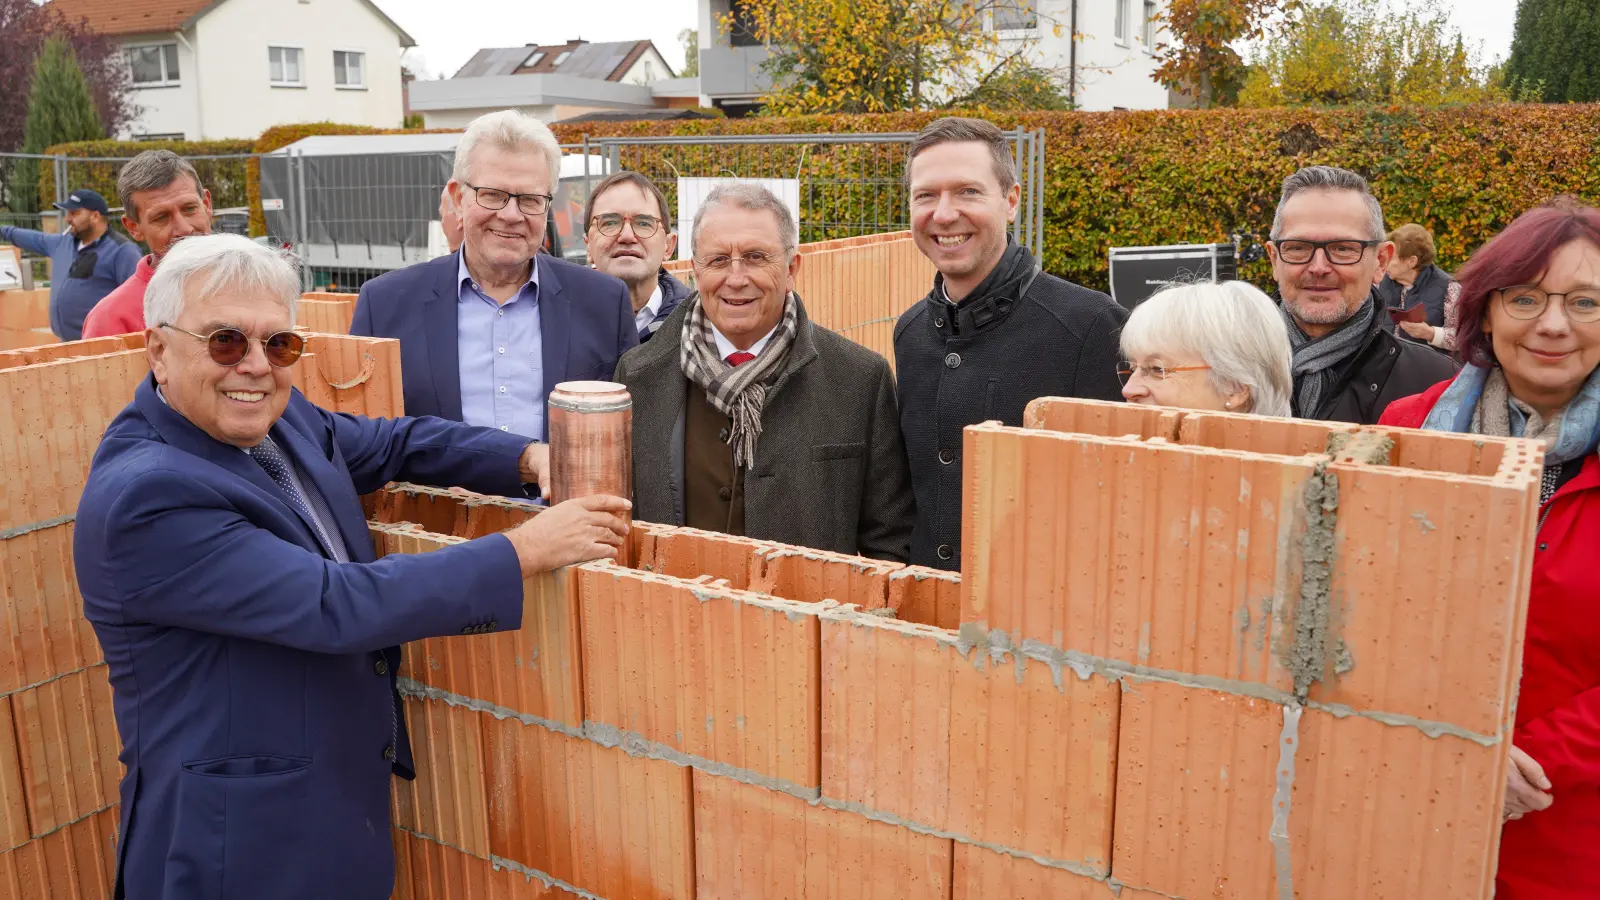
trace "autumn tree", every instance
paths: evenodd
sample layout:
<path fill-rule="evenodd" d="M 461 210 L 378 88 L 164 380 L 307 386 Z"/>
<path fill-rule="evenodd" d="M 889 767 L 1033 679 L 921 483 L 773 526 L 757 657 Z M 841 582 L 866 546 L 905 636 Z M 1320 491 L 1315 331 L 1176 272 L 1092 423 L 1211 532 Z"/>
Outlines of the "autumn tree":
<path fill-rule="evenodd" d="M 997 101 L 1030 84 L 1026 92 L 1038 93 L 1042 69 L 1030 63 L 1028 53 L 1037 38 L 1011 36 L 1057 26 L 1040 20 L 1030 0 L 739 0 L 721 25 L 766 45 L 770 54 L 762 66 L 773 86 L 764 99 L 766 112 L 778 115 L 817 113 L 873 113 L 946 107 L 977 96 Z"/>
<path fill-rule="evenodd" d="M 1600 5 L 1591 0 L 1521 0 L 1518 6 L 1513 42 L 1505 68 L 1507 88 L 1529 85 L 1539 86 L 1544 100 L 1554 102 L 1600 102 Z"/>
<path fill-rule="evenodd" d="M 36 61 L 31 79 L 22 152 L 37 155 L 57 143 L 104 138 L 104 134 L 90 92 L 87 80 L 66 40 L 58 36 L 47 39 Z M 38 161 L 26 159 L 18 162 L 17 185 L 38 184 Z M 40 207 L 37 191 L 18 190 L 12 199 L 17 211 L 34 212 Z"/>
<path fill-rule="evenodd" d="M 35 64 L 46 39 L 57 34 L 67 41 L 87 79 L 99 120 L 108 133 L 116 133 L 135 113 L 124 59 L 116 40 L 92 32 L 84 20 L 68 21 L 48 4 L 41 6 L 31 0 L 0 0 L 0 97 L 0 151 L 16 151 L 22 146 L 24 125 L 28 114 L 29 90 Z"/>
<path fill-rule="evenodd" d="M 1159 64 L 1153 76 L 1163 85 L 1198 98 L 1202 106 L 1230 104 L 1235 101 L 1246 76 L 1246 64 L 1237 48 L 1239 44 L 1260 39 L 1273 15 L 1298 8 L 1297 0 L 1171 0 L 1162 20 L 1173 40 L 1158 44 L 1153 51 Z"/>
<path fill-rule="evenodd" d="M 1390 10 L 1379 0 L 1310 0 L 1285 22 L 1270 32 L 1241 90 L 1239 100 L 1242 106 L 1342 105 L 1363 103 L 1427 105 L 1505 100 L 1511 98 L 1467 44 L 1437 0 L 1414 0 L 1403 10 Z"/>

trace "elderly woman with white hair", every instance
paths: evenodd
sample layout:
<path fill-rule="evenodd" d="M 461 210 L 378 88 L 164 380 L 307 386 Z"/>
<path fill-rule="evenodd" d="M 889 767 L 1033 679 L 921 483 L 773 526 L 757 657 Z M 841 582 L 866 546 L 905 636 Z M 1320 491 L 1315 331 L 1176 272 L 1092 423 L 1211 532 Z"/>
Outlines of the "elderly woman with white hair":
<path fill-rule="evenodd" d="M 1122 362 L 1119 367 L 1124 399 L 1132 403 L 1196 409 L 1224 410 L 1271 416 L 1289 416 L 1292 386 L 1291 349 L 1280 315 L 1270 297 L 1243 281 L 1172 286 L 1163 290 L 1136 307 L 1121 332 Z"/>

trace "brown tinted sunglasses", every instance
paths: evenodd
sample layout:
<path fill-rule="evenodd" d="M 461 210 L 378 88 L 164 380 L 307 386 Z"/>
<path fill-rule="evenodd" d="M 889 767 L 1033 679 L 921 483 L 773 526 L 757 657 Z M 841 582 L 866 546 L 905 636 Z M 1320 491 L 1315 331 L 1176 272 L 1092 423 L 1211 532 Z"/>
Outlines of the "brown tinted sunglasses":
<path fill-rule="evenodd" d="M 160 327 L 170 328 L 206 342 L 209 354 L 213 361 L 222 366 L 231 367 L 238 365 L 248 355 L 251 339 L 237 328 L 225 327 L 206 335 L 197 334 L 164 322 Z M 303 353 L 305 344 L 303 336 L 292 331 L 281 331 L 272 334 L 261 340 L 266 359 L 272 366 L 281 368 L 293 365 Z"/>

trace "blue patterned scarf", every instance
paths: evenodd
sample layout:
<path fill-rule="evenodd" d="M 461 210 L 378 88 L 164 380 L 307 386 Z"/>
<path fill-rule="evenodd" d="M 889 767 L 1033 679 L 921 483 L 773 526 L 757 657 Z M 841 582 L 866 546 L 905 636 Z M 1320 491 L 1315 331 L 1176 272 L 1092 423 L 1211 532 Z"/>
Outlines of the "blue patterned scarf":
<path fill-rule="evenodd" d="M 1441 396 L 1422 425 L 1423 430 L 1486 434 L 1507 437 L 1542 437 L 1546 444 L 1546 464 L 1559 464 L 1586 457 L 1600 447 L 1600 369 L 1592 372 L 1582 388 L 1550 428 L 1536 427 L 1535 434 L 1529 434 L 1529 416 L 1523 405 L 1509 396 L 1502 370 L 1498 367 L 1487 368 L 1469 364 L 1464 367 Z M 1493 398 L 1503 397 L 1504 410 L 1480 409 L 1486 394 Z"/>

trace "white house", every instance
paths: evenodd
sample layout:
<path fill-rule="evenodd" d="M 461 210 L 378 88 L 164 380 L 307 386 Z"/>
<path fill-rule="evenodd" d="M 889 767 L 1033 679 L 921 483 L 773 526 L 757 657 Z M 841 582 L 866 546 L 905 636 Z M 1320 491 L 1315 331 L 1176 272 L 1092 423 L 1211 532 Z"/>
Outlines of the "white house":
<path fill-rule="evenodd" d="M 995 30 L 1003 48 L 1024 41 L 1029 42 L 1028 57 L 1035 65 L 1058 72 L 1063 87 L 1083 110 L 1164 109 L 1168 107 L 1168 90 L 1152 78 L 1156 65 L 1152 49 L 1168 37 L 1158 22 L 1168 0 L 989 0 L 993 8 L 986 15 L 985 27 Z M 698 30 L 701 92 L 709 103 L 736 117 L 758 109 L 760 96 L 771 86 L 760 66 L 769 54 L 758 40 L 737 28 L 729 30 L 721 24 L 731 11 L 736 17 L 741 0 L 699 0 Z"/>
<path fill-rule="evenodd" d="M 86 19 L 93 30 L 119 38 L 128 64 L 134 104 L 142 110 L 119 137 L 201 140 L 256 137 L 271 126 L 320 120 L 398 129 L 404 120 L 400 54 L 416 42 L 369 0 L 51 0 L 49 5 L 71 19 Z"/>

